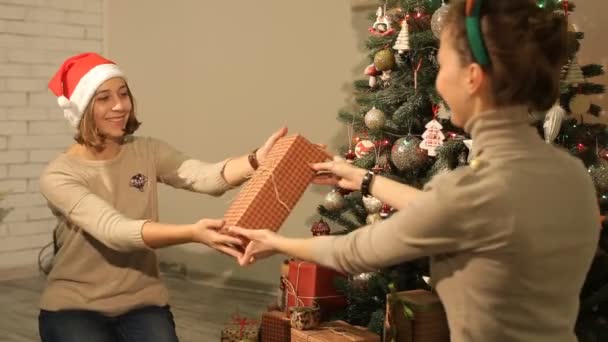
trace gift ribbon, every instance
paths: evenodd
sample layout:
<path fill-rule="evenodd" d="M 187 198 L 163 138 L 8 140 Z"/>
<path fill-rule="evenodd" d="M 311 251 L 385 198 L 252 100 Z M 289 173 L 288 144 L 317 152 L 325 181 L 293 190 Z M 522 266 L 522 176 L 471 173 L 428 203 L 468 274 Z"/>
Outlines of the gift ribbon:
<path fill-rule="evenodd" d="M 257 321 L 248 319 L 245 317 L 240 316 L 239 314 L 235 314 L 232 318 L 232 320 L 231 324 L 238 325 L 239 325 L 239 338 L 243 338 L 244 334 L 245 327 L 249 325 L 257 325 Z"/>
<path fill-rule="evenodd" d="M 421 67 L 422 63 L 422 58 L 420 58 L 418 63 L 415 69 L 414 70 L 414 90 L 417 91 L 418 85 L 418 73 Z"/>
<path fill-rule="evenodd" d="M 311 337 L 315 335 L 321 334 L 328 331 L 336 335 L 342 336 L 350 341 L 356 342 L 361 340 L 359 336 L 353 333 L 353 331 L 342 327 L 322 326 L 313 331 L 308 331 L 306 341 L 310 341 Z M 360 329 L 363 330 L 363 328 Z"/>
<path fill-rule="evenodd" d="M 287 278 L 283 278 L 284 283 L 286 288 L 286 295 L 289 296 L 290 294 L 293 295 L 296 300 L 296 305 L 304 307 L 305 306 L 302 299 L 310 299 L 314 300 L 317 299 L 340 298 L 344 296 L 340 295 L 326 296 L 316 296 L 310 297 L 298 296 L 297 289 L 299 284 L 299 280 L 301 265 L 305 262 L 298 262 L 297 269 L 296 278 L 296 282 L 295 287 Z M 316 303 L 315 304 L 317 307 Z"/>

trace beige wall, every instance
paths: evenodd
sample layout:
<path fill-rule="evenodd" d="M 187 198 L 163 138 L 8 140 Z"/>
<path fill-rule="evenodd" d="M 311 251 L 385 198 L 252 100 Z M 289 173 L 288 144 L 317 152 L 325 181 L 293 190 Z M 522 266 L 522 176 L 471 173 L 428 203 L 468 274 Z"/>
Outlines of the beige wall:
<path fill-rule="evenodd" d="M 608 22 L 605 18 L 605 14 L 608 10 L 608 1 L 602 0 L 576 0 L 577 9 L 571 18 L 572 22 L 576 25 L 577 29 L 585 33 L 585 38 L 582 42 L 582 46 L 579 55 L 579 60 L 580 64 L 597 63 L 604 65 L 605 70 L 608 63 L 608 46 L 606 42 L 606 35 L 608 32 Z M 602 106 L 606 112 L 608 109 L 608 97 L 604 95 L 594 97 L 594 102 Z M 608 123 L 608 115 L 604 113 L 598 119 L 591 117 L 586 118 L 589 122 L 598 121 Z M 608 84 L 608 76 L 604 76 L 592 79 L 592 81 L 604 84 Z"/>
<path fill-rule="evenodd" d="M 336 114 L 351 95 L 350 82 L 361 74 L 364 67 L 363 32 L 354 28 L 363 25 L 361 15 L 353 15 L 350 0 L 311 0 L 294 2 L 281 0 L 233 1 L 228 5 L 222 1 L 183 0 L 164 2 L 108 0 L 106 14 L 106 50 L 126 71 L 138 102 L 140 118 L 144 123 L 140 133 L 165 139 L 181 150 L 204 160 L 219 160 L 228 156 L 245 153 L 260 145 L 271 132 L 283 125 L 314 140 L 335 147 L 346 143 L 345 128 L 336 121 Z M 200 246 L 181 246 L 162 251 L 162 259 L 183 262 L 201 271 L 213 272 L 227 278 L 236 277 L 272 283 L 277 283 L 279 259 L 246 269 L 240 269 L 229 259 Z M 231 192 L 219 199 L 163 188 L 160 194 L 161 218 L 164 222 L 189 223 L 203 217 L 220 217 L 237 192 Z M 308 236 L 311 222 L 326 190 L 317 188 L 307 192 L 281 231 L 290 236 Z"/>
<path fill-rule="evenodd" d="M 362 48 L 368 24 L 365 17 L 376 0 L 312 0 L 300 1 L 268 0 L 220 2 L 185 0 L 165 2 L 106 0 L 106 50 L 128 73 L 131 85 L 137 97 L 141 119 L 145 122 L 141 133 L 165 139 L 183 151 L 206 160 L 215 160 L 245 152 L 260 144 L 274 129 L 284 124 L 314 140 L 335 147 L 346 142 L 345 128 L 335 121 L 336 111 L 347 103 L 351 97 L 350 81 L 361 76 L 365 52 Z M 186 246 L 167 249 L 161 253 L 164 260 L 184 262 L 191 268 L 217 274 L 220 281 L 233 277 L 276 283 L 279 259 L 246 269 L 240 269 L 229 259 L 200 246 Z M 203 217 L 220 217 L 237 192 L 232 192 L 219 199 L 164 188 L 161 193 L 161 219 L 166 222 L 188 223 Z M 601 0 L 578 1 L 579 10 L 572 20 L 587 33 L 580 59 L 581 63 L 597 62 L 605 65 L 608 54 L 602 39 L 607 29 L 602 16 L 608 12 L 608 2 Z M 317 206 L 326 190 L 317 188 L 306 193 L 282 229 L 286 235 L 306 237 Z M 608 109 L 608 100 L 604 97 L 598 100 Z"/>

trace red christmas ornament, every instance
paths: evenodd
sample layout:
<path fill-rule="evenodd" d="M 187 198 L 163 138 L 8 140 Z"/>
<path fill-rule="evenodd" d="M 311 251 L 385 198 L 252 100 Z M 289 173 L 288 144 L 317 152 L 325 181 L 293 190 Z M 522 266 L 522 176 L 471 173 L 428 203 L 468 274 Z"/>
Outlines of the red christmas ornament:
<path fill-rule="evenodd" d="M 380 212 L 380 216 L 383 218 L 387 218 L 390 214 L 392 210 L 392 208 L 391 206 L 387 204 L 383 204 L 382 208 Z"/>
<path fill-rule="evenodd" d="M 314 237 L 315 236 L 329 235 L 331 230 L 329 226 L 326 222 L 321 219 L 321 220 L 313 224 L 311 231 Z"/>
<path fill-rule="evenodd" d="M 604 148 L 600 150 L 598 154 L 600 158 L 604 159 L 604 160 L 608 161 L 608 148 Z"/>
<path fill-rule="evenodd" d="M 345 160 L 350 163 L 354 162 L 355 158 L 356 160 L 356 155 L 352 149 L 349 149 L 347 153 L 346 151 L 345 157 Z"/>

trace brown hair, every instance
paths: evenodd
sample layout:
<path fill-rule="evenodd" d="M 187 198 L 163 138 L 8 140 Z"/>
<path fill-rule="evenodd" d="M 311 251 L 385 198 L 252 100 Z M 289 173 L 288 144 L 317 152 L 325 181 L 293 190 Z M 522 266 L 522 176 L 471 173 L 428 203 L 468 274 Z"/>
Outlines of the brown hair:
<path fill-rule="evenodd" d="M 80 144 L 97 149 L 103 149 L 105 142 L 105 136 L 98 131 L 94 121 L 93 111 L 95 98 L 93 98 L 84 110 L 83 116 L 79 124 L 78 131 L 73 138 Z M 132 105 L 124 132 L 126 136 L 134 133 L 138 129 L 141 124 L 141 122 L 137 120 L 135 113 L 135 101 L 129 87 L 127 85 L 127 93 Z"/>
<path fill-rule="evenodd" d="M 490 79 L 494 100 L 497 106 L 526 104 L 532 110 L 547 110 L 557 101 L 560 89 L 560 70 L 566 61 L 567 31 L 566 22 L 563 15 L 539 8 L 534 0 L 476 0 L 483 1 L 481 8 L 481 27 L 483 40 L 490 59 L 490 64 L 483 67 Z M 452 0 L 445 21 L 445 28 L 454 39 L 454 47 L 460 55 L 460 61 L 463 65 L 475 63 L 467 37 L 465 23 L 466 13 L 464 0 Z"/>

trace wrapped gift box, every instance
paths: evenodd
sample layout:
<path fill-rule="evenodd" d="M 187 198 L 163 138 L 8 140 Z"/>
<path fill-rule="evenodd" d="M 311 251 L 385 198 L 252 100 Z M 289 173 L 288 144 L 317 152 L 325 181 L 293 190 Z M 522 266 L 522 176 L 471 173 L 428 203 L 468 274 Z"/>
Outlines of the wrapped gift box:
<path fill-rule="evenodd" d="M 304 192 L 315 175 L 315 171 L 310 167 L 310 163 L 323 162 L 331 157 L 318 146 L 310 142 L 301 135 L 295 135 L 279 139 L 275 144 L 264 161 L 254 173 L 249 181 L 245 184 L 232 204 L 226 212 L 224 216 L 226 227 L 235 226 L 252 229 L 265 229 L 278 230 Z"/>
<path fill-rule="evenodd" d="M 338 342 L 342 341 L 347 342 L 380 342 L 380 336 L 373 333 L 362 327 L 354 326 L 342 321 L 332 321 L 312 330 L 300 330 L 292 328 L 291 331 L 291 342 Z"/>
<path fill-rule="evenodd" d="M 221 332 L 221 342 L 230 342 L 253 341 L 258 341 L 259 326 L 257 321 L 248 319 L 237 314 L 233 316 L 231 321 L 225 325 Z"/>
<path fill-rule="evenodd" d="M 262 315 L 262 324 L 260 333 L 261 337 L 261 342 L 290 342 L 291 331 L 290 318 L 283 312 L 274 310 L 266 312 Z"/>
<path fill-rule="evenodd" d="M 387 306 L 384 333 L 384 341 L 405 342 L 450 342 L 449 332 L 446 315 L 440 299 L 435 293 L 425 290 L 410 290 L 387 295 Z M 408 317 L 407 310 L 412 316 Z"/>
<path fill-rule="evenodd" d="M 326 319 L 329 314 L 346 306 L 346 298 L 335 289 L 335 281 L 339 278 L 344 278 L 344 275 L 336 271 L 313 263 L 295 260 L 289 262 L 289 272 L 285 286 L 287 297 L 287 313 L 289 314 L 291 308 L 300 306 L 307 307 L 319 306 L 322 319 Z"/>

